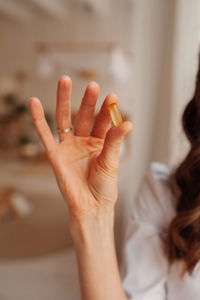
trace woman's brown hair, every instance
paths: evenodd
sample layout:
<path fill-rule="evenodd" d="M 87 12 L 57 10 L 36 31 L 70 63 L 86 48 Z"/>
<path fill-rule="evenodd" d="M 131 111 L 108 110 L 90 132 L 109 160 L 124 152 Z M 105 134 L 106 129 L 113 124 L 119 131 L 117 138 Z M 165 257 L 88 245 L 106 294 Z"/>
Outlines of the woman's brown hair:
<path fill-rule="evenodd" d="M 181 191 L 176 209 L 177 213 L 170 225 L 168 233 L 168 254 L 170 262 L 178 260 L 184 261 L 185 265 L 184 271 L 191 273 L 196 265 L 200 260 L 200 58 L 199 60 L 199 67 L 196 79 L 196 84 L 194 94 L 191 100 L 186 107 L 183 114 L 182 122 L 184 131 L 190 142 L 190 150 L 183 162 L 177 167 L 174 174 L 176 183 Z"/>

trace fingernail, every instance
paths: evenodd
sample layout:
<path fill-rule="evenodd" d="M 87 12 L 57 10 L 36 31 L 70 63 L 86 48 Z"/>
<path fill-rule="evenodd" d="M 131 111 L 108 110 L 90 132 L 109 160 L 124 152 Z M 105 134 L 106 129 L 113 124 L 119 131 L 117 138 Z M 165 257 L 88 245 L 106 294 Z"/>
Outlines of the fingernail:
<path fill-rule="evenodd" d="M 40 102 L 38 98 L 35 97 L 31 97 L 30 100 L 31 102 L 38 103 Z"/>

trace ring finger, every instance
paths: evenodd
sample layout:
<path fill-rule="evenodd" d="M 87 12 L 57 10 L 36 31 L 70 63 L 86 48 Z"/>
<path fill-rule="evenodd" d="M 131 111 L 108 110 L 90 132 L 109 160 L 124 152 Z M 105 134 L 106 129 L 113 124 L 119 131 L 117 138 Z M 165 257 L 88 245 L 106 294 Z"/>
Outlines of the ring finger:
<path fill-rule="evenodd" d="M 64 76 L 60 78 L 58 82 L 57 93 L 56 115 L 56 120 L 58 131 L 60 141 L 64 140 L 66 136 L 66 134 L 70 134 L 72 132 L 70 131 L 67 133 L 61 131 L 67 128 L 70 128 L 71 124 L 71 111 L 70 98 L 71 96 L 72 82 L 69 76 Z"/>
<path fill-rule="evenodd" d="M 109 105 L 114 104 L 118 104 L 119 101 L 117 95 L 113 94 L 108 94 L 110 95 L 107 95 L 97 116 L 96 117 L 93 128 L 91 134 L 91 136 L 97 137 L 103 139 L 105 138 L 107 132 L 110 128 L 112 123 L 111 120 L 108 109 Z"/>

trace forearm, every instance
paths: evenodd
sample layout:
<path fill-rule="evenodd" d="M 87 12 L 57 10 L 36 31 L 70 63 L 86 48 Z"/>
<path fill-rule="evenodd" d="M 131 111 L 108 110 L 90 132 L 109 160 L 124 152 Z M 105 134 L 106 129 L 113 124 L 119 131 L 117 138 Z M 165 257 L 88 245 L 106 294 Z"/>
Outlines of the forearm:
<path fill-rule="evenodd" d="M 113 223 L 113 217 L 109 216 L 108 217 L 98 218 L 94 222 L 90 221 L 90 224 L 84 224 L 76 225 L 76 229 L 72 233 L 77 258 L 79 273 L 82 300 L 108 300 L 112 299 L 119 300 L 125 300 L 127 299 L 123 290 L 121 283 L 115 249 Z"/>

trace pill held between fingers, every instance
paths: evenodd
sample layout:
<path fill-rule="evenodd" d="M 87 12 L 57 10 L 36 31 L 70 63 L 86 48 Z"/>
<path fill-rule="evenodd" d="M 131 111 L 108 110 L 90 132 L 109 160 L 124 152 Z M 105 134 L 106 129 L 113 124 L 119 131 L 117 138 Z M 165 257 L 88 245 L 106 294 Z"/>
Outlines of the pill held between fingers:
<path fill-rule="evenodd" d="M 114 103 L 110 105 L 109 106 L 108 108 L 111 119 L 114 125 L 114 126 L 118 126 L 122 124 L 123 122 L 122 117 L 119 110 L 118 105 L 115 103 Z"/>

